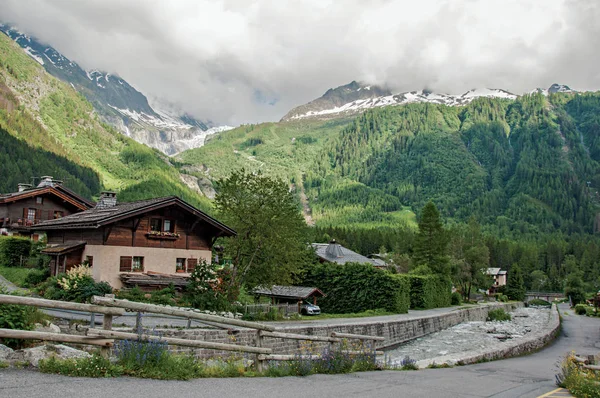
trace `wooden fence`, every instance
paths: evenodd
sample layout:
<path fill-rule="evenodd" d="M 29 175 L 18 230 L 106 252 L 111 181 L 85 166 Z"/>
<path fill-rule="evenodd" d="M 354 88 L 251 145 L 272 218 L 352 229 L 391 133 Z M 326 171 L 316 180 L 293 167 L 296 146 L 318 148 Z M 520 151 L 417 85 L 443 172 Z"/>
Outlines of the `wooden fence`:
<path fill-rule="evenodd" d="M 274 338 L 326 342 L 332 344 L 339 343 L 345 340 L 373 341 L 373 353 L 380 355 L 384 353 L 375 350 L 376 341 L 384 341 L 385 337 L 340 333 L 333 333 L 329 336 L 318 336 L 289 333 L 277 330 L 276 326 L 212 315 L 174 308 L 97 296 L 93 298 L 93 304 L 85 304 L 7 295 L 0 295 L 0 304 L 13 304 L 55 309 L 76 310 L 85 312 L 103 314 L 104 318 L 102 329 L 88 328 L 85 336 L 64 334 L 5 329 L 0 329 L 0 338 L 14 338 L 64 342 L 102 346 L 101 351 L 103 355 L 108 356 L 110 347 L 114 344 L 114 340 L 161 340 L 170 345 L 249 353 L 255 355 L 257 368 L 259 372 L 264 370 L 266 361 L 289 361 L 297 358 L 310 359 L 318 359 L 320 355 L 289 355 L 275 354 L 271 348 L 263 346 L 265 338 Z M 154 336 L 141 333 L 129 333 L 112 330 L 113 316 L 123 315 L 125 310 L 174 316 L 190 320 L 204 321 L 220 325 L 230 325 L 256 330 L 255 346 L 239 345 L 178 338 Z M 360 352 L 346 350 L 352 355 Z"/>

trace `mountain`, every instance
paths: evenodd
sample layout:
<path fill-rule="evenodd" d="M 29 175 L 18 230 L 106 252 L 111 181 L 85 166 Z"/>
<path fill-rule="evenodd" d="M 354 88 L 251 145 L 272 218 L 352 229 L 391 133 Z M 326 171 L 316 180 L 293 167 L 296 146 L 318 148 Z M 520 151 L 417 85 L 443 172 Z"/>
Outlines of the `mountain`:
<path fill-rule="evenodd" d="M 0 24 L 0 30 L 20 45 L 27 54 L 44 67 L 47 72 L 70 85 L 92 103 L 95 109 L 104 121 L 114 126 L 121 132 L 139 142 L 155 148 L 168 155 L 172 155 L 187 149 L 202 146 L 207 136 L 228 129 L 227 125 L 210 129 L 209 125 L 186 114 L 178 115 L 154 108 L 149 104 L 147 98 L 123 79 L 118 76 L 96 70 L 85 71 L 75 62 L 67 58 L 53 48 L 7 25 Z"/>
<path fill-rule="evenodd" d="M 96 197 L 102 189 L 119 191 L 119 200 L 127 201 L 159 196 L 176 195 L 204 209 L 210 209 L 209 201 L 198 194 L 197 181 L 191 176 L 183 174 L 172 164 L 170 158 L 156 150 L 134 141 L 102 121 L 91 104 L 70 85 L 52 76 L 37 62 L 25 53 L 15 42 L 5 35 L 0 35 L 0 138 L 0 149 L 2 189 L 8 191 L 14 190 L 16 178 L 26 183 L 32 176 L 49 175 L 66 180 L 66 185 L 87 196 Z"/>
<path fill-rule="evenodd" d="M 521 233 L 588 232 L 600 230 L 600 143 L 599 135 L 600 93 L 576 93 L 563 86 L 554 86 L 545 92 L 516 96 L 501 90 L 474 90 L 459 96 L 438 98 L 427 92 L 415 93 L 430 100 L 364 109 L 359 115 L 341 113 L 330 119 L 316 117 L 296 118 L 281 122 L 241 126 L 212 138 L 203 147 L 183 152 L 176 157 L 185 171 L 201 179 L 205 185 L 243 167 L 251 172 L 259 171 L 285 179 L 298 194 L 308 221 L 319 227 L 368 228 L 414 226 L 416 214 L 428 200 L 433 200 L 447 220 L 466 221 L 472 216 L 489 228 L 497 228 L 499 234 Z M 350 98 L 354 101 L 372 101 L 378 95 L 360 94 L 365 88 L 357 82 L 330 93 L 320 104 L 339 104 Z M 463 100 L 463 106 L 446 106 L 451 99 L 455 105 Z"/>
<path fill-rule="evenodd" d="M 330 89 L 321 97 L 306 104 L 295 108 L 288 112 L 280 121 L 285 121 L 309 118 L 334 118 L 352 115 L 377 107 L 415 103 L 428 103 L 452 106 L 463 106 L 478 98 L 494 98 L 515 100 L 518 96 L 505 90 L 499 89 L 472 89 L 460 95 L 441 94 L 426 90 L 413 91 L 393 94 L 388 90 L 374 85 L 370 85 L 353 81 L 352 83 L 334 89 Z M 554 84 L 548 89 L 537 89 L 532 92 L 547 93 L 574 93 L 568 86 Z"/>

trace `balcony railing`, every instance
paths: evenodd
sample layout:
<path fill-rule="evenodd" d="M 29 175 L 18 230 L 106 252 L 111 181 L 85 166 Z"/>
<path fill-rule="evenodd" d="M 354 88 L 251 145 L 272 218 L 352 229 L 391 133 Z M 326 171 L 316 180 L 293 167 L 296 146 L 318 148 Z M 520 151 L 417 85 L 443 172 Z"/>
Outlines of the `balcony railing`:
<path fill-rule="evenodd" d="M 15 219 L 5 218 L 0 218 L 0 226 L 5 228 L 12 227 L 29 227 L 37 224 L 44 220 L 40 218 L 31 219 L 25 218 L 19 218 Z"/>

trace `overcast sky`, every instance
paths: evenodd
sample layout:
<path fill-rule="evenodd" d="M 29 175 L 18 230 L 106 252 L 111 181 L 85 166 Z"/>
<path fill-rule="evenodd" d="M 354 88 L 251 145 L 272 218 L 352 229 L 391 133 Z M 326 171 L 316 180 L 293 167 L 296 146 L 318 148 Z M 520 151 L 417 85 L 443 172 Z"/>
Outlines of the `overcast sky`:
<path fill-rule="evenodd" d="M 600 89 L 599 47 L 596 43 L 600 37 L 600 2 L 595 0 L 466 0 L 438 1 L 336 0 L 267 1 L 235 0 L 2 0 L 0 20 L 16 24 L 24 32 L 37 37 L 87 69 L 98 69 L 119 75 L 150 98 L 157 98 L 201 119 L 226 124 L 279 120 L 290 109 L 320 96 L 328 89 L 357 80 L 388 85 L 397 92 L 426 88 L 449 93 L 461 93 L 475 87 L 504 88 L 517 94 L 557 82 L 579 89 Z"/>

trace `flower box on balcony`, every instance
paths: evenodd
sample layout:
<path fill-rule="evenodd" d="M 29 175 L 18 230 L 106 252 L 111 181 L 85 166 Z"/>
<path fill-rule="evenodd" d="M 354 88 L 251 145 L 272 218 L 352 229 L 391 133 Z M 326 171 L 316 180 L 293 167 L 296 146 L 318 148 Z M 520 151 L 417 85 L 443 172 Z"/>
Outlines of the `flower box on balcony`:
<path fill-rule="evenodd" d="M 146 233 L 147 238 L 152 239 L 171 240 L 175 240 L 179 238 L 181 236 L 177 233 L 165 232 L 156 232 L 152 231 L 148 233 Z"/>

